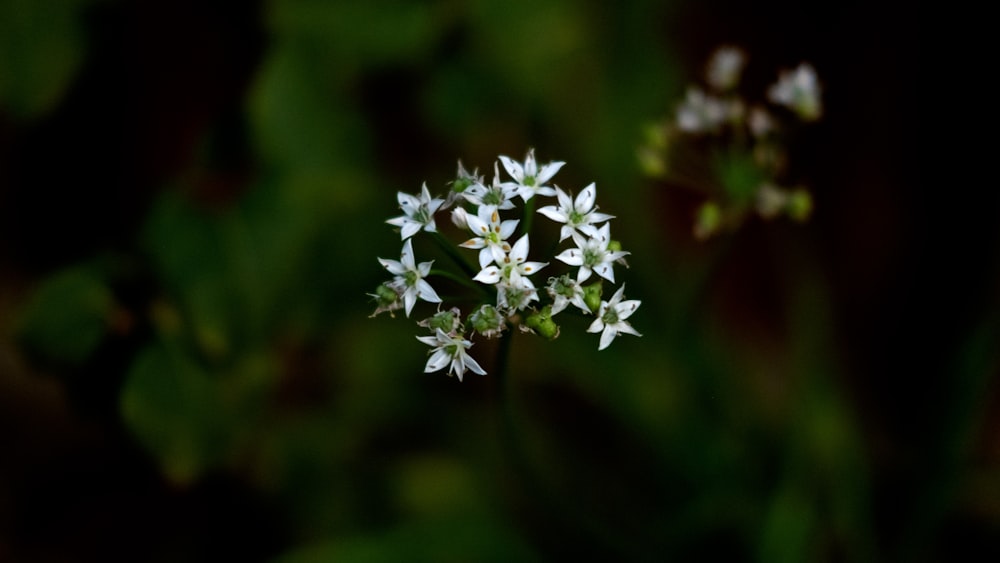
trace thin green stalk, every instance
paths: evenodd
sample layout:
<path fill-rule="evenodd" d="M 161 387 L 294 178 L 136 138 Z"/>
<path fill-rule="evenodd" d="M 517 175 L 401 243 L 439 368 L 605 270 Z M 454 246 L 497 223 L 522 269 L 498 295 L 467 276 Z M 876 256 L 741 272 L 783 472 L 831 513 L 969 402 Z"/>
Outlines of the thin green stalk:
<path fill-rule="evenodd" d="M 434 231 L 432 234 L 434 239 L 438 245 L 471 279 L 478 273 L 469 263 L 453 244 L 446 239 L 438 232 Z"/>
<path fill-rule="evenodd" d="M 523 220 L 522 225 L 523 229 L 523 233 L 527 234 L 531 232 L 535 209 L 535 198 L 533 197 L 525 203 Z"/>
<path fill-rule="evenodd" d="M 431 269 L 428 275 L 443 277 L 451 280 L 462 285 L 473 289 L 484 294 L 488 299 L 492 296 L 485 285 L 479 284 L 474 282 L 469 278 L 463 277 L 449 271 L 436 269 Z"/>

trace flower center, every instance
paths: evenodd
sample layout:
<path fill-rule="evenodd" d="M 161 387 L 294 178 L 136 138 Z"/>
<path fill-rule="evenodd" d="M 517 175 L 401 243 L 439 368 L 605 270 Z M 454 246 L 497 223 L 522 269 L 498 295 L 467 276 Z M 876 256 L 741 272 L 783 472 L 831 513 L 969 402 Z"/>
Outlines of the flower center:
<path fill-rule="evenodd" d="M 619 317 L 615 309 L 609 307 L 602 317 L 602 321 L 606 324 L 615 324 L 619 322 Z"/>

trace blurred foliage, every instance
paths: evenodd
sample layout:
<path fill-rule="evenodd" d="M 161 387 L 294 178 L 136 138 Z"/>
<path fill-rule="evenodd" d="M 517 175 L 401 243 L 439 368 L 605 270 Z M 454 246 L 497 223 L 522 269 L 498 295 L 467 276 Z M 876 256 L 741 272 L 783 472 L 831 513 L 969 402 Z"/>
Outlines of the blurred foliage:
<path fill-rule="evenodd" d="M 56 106 L 75 77 L 85 57 L 86 35 L 83 18 L 86 7 L 97 0 L 56 0 L 41 2 L 30 0 L 1 0 L 0 5 L 0 105 L 17 117 L 26 119 L 38 117 Z"/>
<path fill-rule="evenodd" d="M 890 548 L 876 538 L 871 460 L 855 404 L 842 386 L 848 367 L 838 347 L 833 291 L 808 226 L 758 223 L 699 245 L 690 240 L 691 217 L 659 187 L 643 179 L 635 155 L 644 123 L 669 113 L 686 71 L 656 23 L 671 19 L 679 8 L 649 0 L 612 7 L 605 2 L 455 0 L 346 2 L 271 0 L 259 11 L 267 46 L 232 120 L 218 119 L 199 131 L 190 159 L 163 181 L 133 240 L 45 277 L 34 288 L 14 323 L 20 348 L 45 372 L 86 378 L 96 356 L 117 353 L 125 367 L 116 397 L 121 421 L 173 487 L 184 492 L 220 474 L 274 500 L 283 526 L 280 563 L 335 561 L 509 561 L 578 560 L 875 561 Z M 516 335 L 508 381 L 421 374 L 426 351 L 405 323 L 375 317 L 364 295 L 384 279 L 375 256 L 394 257 L 400 240 L 383 222 L 396 212 L 395 191 L 415 192 L 423 181 L 442 194 L 458 160 L 487 172 L 496 153 L 519 156 L 531 145 L 543 160 L 566 160 L 560 179 L 570 190 L 596 178 L 604 211 L 620 217 L 616 235 L 633 254 L 620 276 L 643 306 L 631 320 L 644 337 L 620 339 L 601 354 L 585 326 L 565 327 L 557 341 Z M 42 117 L 60 104 L 86 53 L 85 1 L 0 0 L 0 108 L 17 119 Z M 995 326 L 987 320 L 957 371 L 969 387 L 954 409 L 969 408 L 996 370 Z M 720 153 L 717 174 L 740 195 L 754 170 L 738 157 Z M 495 364 L 495 344 L 479 341 L 473 350 L 485 367 Z M 952 452 L 943 473 L 960 482 L 962 452 Z M 245 156 L 247 164 L 234 172 L 223 155 L 229 150 Z M 950 498 L 928 503 L 928 514 L 942 514 Z M 976 422 L 962 418 L 954 433 L 968 435 Z M 913 537 L 917 551 L 930 539 Z"/>

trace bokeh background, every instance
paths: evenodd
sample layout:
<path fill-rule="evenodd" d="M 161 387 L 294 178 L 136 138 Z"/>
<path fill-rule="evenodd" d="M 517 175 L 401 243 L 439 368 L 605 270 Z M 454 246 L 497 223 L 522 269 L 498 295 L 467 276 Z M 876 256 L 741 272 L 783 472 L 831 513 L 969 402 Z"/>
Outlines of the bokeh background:
<path fill-rule="evenodd" d="M 1000 561 L 1000 293 L 997 198 L 976 186 L 932 186 L 925 180 L 936 102 L 922 93 L 928 83 L 954 78 L 927 62 L 916 6 L 855 2 L 456 0 L 346 2 L 310 0 L 239 2 L 72 0 L 0 0 L 0 561 L 760 561 Z M 596 181 L 602 209 L 616 215 L 615 235 L 632 254 L 619 276 L 642 306 L 631 320 L 643 338 L 622 337 L 601 354 L 583 326 L 566 326 L 554 343 L 516 334 L 505 390 L 492 377 L 422 374 L 426 351 L 411 322 L 371 314 L 368 293 L 386 276 L 375 256 L 395 258 L 400 239 L 383 221 L 396 213 L 395 192 L 416 192 L 423 181 L 442 193 L 459 160 L 488 171 L 499 153 L 520 157 L 531 146 L 542 161 L 566 160 L 558 184 L 575 189 Z M 790 149 L 797 172 L 812 190 L 816 211 L 808 223 L 750 220 L 739 230 L 702 243 L 691 238 L 693 203 L 642 175 L 636 156 L 645 127 L 669 116 L 715 46 L 739 44 L 751 55 L 746 80 L 760 90 L 782 69 L 810 60 L 823 81 L 825 116 Z M 473 349 L 489 371 L 494 363 L 485 344 Z"/>

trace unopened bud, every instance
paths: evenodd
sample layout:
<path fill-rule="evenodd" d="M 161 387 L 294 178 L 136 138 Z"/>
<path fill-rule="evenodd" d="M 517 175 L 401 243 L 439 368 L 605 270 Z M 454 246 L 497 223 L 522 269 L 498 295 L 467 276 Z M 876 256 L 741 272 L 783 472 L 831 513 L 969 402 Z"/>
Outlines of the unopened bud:
<path fill-rule="evenodd" d="M 587 286 L 583 286 L 584 294 L 583 298 L 585 303 L 592 313 L 596 314 L 600 307 L 603 288 L 603 283 L 599 281 Z"/>

